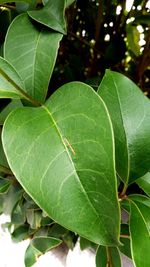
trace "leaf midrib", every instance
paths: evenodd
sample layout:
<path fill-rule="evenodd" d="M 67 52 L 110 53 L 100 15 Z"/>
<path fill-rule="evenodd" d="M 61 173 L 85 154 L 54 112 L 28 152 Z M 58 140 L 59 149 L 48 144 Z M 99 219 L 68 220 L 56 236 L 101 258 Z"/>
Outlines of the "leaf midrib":
<path fill-rule="evenodd" d="M 48 114 L 52 120 L 55 128 L 57 132 L 60 137 L 63 144 L 65 148 L 65 150 L 67 153 L 68 157 L 75 172 L 78 183 L 79 183 L 83 193 L 84 193 L 84 194 L 86 198 L 93 210 L 97 217 L 101 219 L 102 221 L 102 217 L 100 217 L 100 216 L 95 208 L 92 204 L 87 193 L 84 188 L 80 180 L 76 170 L 73 162 L 67 147 L 63 139 L 60 131 L 56 123 L 54 118 L 53 117 L 51 113 L 47 107 L 43 105 L 42 107 Z"/>

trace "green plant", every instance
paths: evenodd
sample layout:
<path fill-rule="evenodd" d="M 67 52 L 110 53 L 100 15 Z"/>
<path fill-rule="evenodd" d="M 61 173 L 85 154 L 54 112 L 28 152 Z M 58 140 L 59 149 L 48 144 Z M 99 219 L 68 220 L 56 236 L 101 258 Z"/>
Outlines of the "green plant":
<path fill-rule="evenodd" d="M 77 238 L 77 233 L 81 238 L 81 248 L 91 244 L 97 250 L 96 261 L 96 266 L 121 266 L 120 252 L 132 258 L 136 267 L 148 267 L 150 262 L 149 255 L 150 239 L 149 235 L 150 181 L 149 169 L 150 163 L 150 140 L 149 136 L 150 124 L 150 107 L 148 99 L 133 82 L 123 75 L 107 69 L 96 93 L 91 86 L 80 82 L 72 82 L 63 85 L 49 97 L 47 97 L 49 82 L 56 60 L 60 41 L 66 32 L 65 9 L 74 1 L 67 1 L 57 0 L 54 6 L 53 1 L 49 0 L 37 5 L 37 1 L 23 1 L 27 4 L 20 4 L 18 9 L 23 8 L 23 14 L 17 15 L 8 28 L 4 44 L 4 56 L 0 58 L 0 98 L 8 98 L 12 99 L 1 111 L 0 116 L 2 145 L 0 143 L 0 174 L 1 212 L 8 212 L 11 216 L 11 222 L 7 227 L 15 226 L 11 237 L 17 241 L 30 237 L 31 241 L 25 256 L 25 263 L 27 267 L 32 266 L 38 256 L 63 242 L 72 248 Z M 126 222 L 121 218 L 120 211 L 124 211 L 127 217 Z M 131 187 L 138 185 L 134 195 Z M 7 7 L 11 7 L 8 2 Z"/>

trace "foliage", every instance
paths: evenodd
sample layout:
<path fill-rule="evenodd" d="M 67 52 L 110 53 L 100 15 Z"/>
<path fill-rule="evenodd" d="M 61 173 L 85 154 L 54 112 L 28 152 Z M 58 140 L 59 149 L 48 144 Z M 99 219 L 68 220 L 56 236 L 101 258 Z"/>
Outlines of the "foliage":
<path fill-rule="evenodd" d="M 59 245 L 63 242 L 71 249 L 80 235 L 81 249 L 91 246 L 96 252 L 96 266 L 122 267 L 121 252 L 132 259 L 135 267 L 149 267 L 150 227 L 150 219 L 149 215 L 150 203 L 150 177 L 149 173 L 150 159 L 150 107 L 148 97 L 149 66 L 150 60 L 148 52 L 150 40 L 149 29 L 149 11 L 146 6 L 147 1 L 135 1 L 132 9 L 128 13 L 125 7 L 125 1 L 76 1 L 42 1 L 23 1 L 15 2 L 9 1 L 0 1 L 1 15 L 5 22 L 2 26 L 0 68 L 0 127 L 0 212 L 10 214 L 11 222 L 5 225 L 10 231 L 13 240 L 17 242 L 27 238 L 32 239 L 25 255 L 25 265 L 28 267 L 34 264 L 38 256 Z M 147 42 L 141 50 L 139 43 L 139 22 L 144 32 Z M 116 13 L 116 9 L 120 8 L 120 14 Z M 125 213 L 126 220 L 120 215 Z M 134 82 L 125 76 L 133 78 Z M 144 92 L 138 88 L 139 84 Z"/>

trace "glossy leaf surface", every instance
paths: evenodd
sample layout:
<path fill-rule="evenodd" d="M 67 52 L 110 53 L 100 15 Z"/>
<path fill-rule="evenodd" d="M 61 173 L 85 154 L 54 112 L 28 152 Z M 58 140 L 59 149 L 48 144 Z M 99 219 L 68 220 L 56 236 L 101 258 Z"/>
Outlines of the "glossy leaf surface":
<path fill-rule="evenodd" d="M 10 112 L 19 107 L 22 107 L 23 106 L 21 101 L 18 99 L 13 99 L 0 113 L 0 125 L 4 125 L 3 124 L 5 120 L 9 114 Z"/>
<path fill-rule="evenodd" d="M 136 267 L 142 267 L 140 266 L 149 267 L 150 259 L 150 252 L 149 254 L 150 248 L 150 234 L 147 227 L 144 219 L 139 209 L 135 203 L 133 202 L 131 202 L 131 208 L 130 225 L 131 243 L 132 257 Z"/>
<path fill-rule="evenodd" d="M 136 182 L 143 191 L 150 197 L 150 172 L 148 172 L 148 173 L 143 176 L 144 177 L 139 178 Z"/>
<path fill-rule="evenodd" d="M 45 29 L 38 28 L 33 25 L 29 19 L 27 14 L 21 14 L 14 19 L 8 30 L 5 42 L 4 49 L 4 53 L 5 57 L 15 68 L 24 82 L 27 93 L 32 97 L 38 101 L 43 102 L 46 96 L 49 82 L 54 66 L 56 59 L 59 43 L 62 37 L 62 35 L 58 33 L 46 31 Z"/>
<path fill-rule="evenodd" d="M 65 0 L 55 0 L 55 3 L 53 0 L 49 0 L 42 9 L 37 10 L 33 11 L 28 11 L 28 13 L 31 18 L 45 26 L 49 27 L 49 28 L 64 34 L 66 33 L 66 25 L 64 16 L 65 8 Z"/>
<path fill-rule="evenodd" d="M 10 63 L 1 57 L 0 58 L 0 98 L 23 98 L 23 93 L 24 85 L 19 75 Z"/>
<path fill-rule="evenodd" d="M 121 259 L 120 254 L 118 248 L 112 247 L 113 248 L 108 248 L 100 246 L 97 251 L 96 258 L 96 267 L 105 267 L 110 266 L 115 267 L 119 267 L 123 266 L 121 264 Z"/>
<path fill-rule="evenodd" d="M 131 183 L 135 180 L 143 175 L 149 170 L 150 162 L 150 107 L 149 100 L 133 82 L 126 77 L 121 74 L 107 70 L 105 75 L 99 87 L 98 92 L 99 94 L 105 102 L 109 111 L 113 125 L 115 137 L 116 151 L 116 165 L 117 171 L 121 179 L 126 183 Z"/>
<path fill-rule="evenodd" d="M 130 197 L 128 198 L 132 199 L 139 209 L 145 221 L 147 227 L 150 233 L 150 199 L 147 197 L 142 195 L 138 195 L 134 194 L 136 195 L 130 195 Z"/>
<path fill-rule="evenodd" d="M 57 222 L 65 227 L 98 244 L 118 245 L 120 215 L 117 197 L 115 170 L 114 161 L 114 142 L 111 122 L 106 108 L 103 102 L 97 94 L 89 86 L 78 82 L 67 84 L 63 86 L 53 94 L 51 98 L 46 102 L 46 105 L 38 108 L 26 108 L 18 109 L 12 112 L 7 119 L 4 125 L 3 138 L 3 144 L 10 166 L 18 180 L 29 194 L 47 214 Z"/>

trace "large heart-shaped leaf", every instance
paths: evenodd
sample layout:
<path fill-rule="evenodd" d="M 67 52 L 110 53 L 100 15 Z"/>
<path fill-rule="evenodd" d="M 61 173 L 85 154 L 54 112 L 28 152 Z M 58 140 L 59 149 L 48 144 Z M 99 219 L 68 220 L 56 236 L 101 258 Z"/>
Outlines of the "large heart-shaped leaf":
<path fill-rule="evenodd" d="M 113 125 L 114 132 L 115 136 L 116 158 L 116 165 L 117 171 L 122 180 L 127 184 L 132 182 L 143 175 L 149 170 L 150 162 L 150 107 L 149 100 L 133 82 L 123 75 L 118 73 L 107 70 L 98 90 L 99 94 L 105 102 L 109 111 Z"/>
<path fill-rule="evenodd" d="M 47 102 L 46 105 L 38 108 L 27 107 L 18 109 L 12 112 L 6 120 L 3 129 L 3 145 L 10 166 L 18 180 L 29 194 L 47 214 L 57 222 L 65 227 L 98 244 L 109 245 L 118 245 L 120 215 L 117 197 L 116 179 L 115 174 L 114 144 L 112 126 L 107 110 L 103 102 L 97 94 L 89 86 L 78 82 L 63 85 Z"/>
<path fill-rule="evenodd" d="M 142 214 L 137 206 L 134 202 L 131 202 L 131 207 L 130 226 L 131 242 L 132 256 L 136 267 L 142 267 L 140 266 L 149 267 L 150 259 L 150 252 L 149 254 L 150 248 L 150 232 L 149 232 L 145 221 L 142 215 Z"/>
<path fill-rule="evenodd" d="M 0 98 L 22 98 L 26 97 L 24 96 L 25 94 L 23 81 L 21 79 L 19 75 L 10 63 L 5 60 L 1 57 L 0 58 Z"/>
<path fill-rule="evenodd" d="M 55 0 L 55 3 L 53 0 L 49 0 L 42 9 L 32 11 L 28 11 L 29 16 L 36 21 L 50 28 L 63 34 L 66 34 L 66 30 L 65 15 L 64 16 L 65 10 L 65 6 L 66 0 Z"/>
<path fill-rule="evenodd" d="M 24 82 L 26 90 L 30 96 L 39 101 L 42 102 L 45 100 L 46 95 L 50 78 L 53 70 L 56 59 L 59 43 L 62 37 L 62 35 L 58 33 L 51 32 L 47 30 L 36 28 L 31 22 L 27 14 L 22 14 L 17 16 L 10 26 L 6 38 L 4 48 L 4 56 L 15 68 Z"/>

